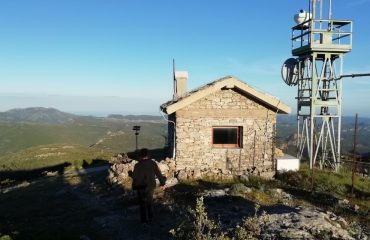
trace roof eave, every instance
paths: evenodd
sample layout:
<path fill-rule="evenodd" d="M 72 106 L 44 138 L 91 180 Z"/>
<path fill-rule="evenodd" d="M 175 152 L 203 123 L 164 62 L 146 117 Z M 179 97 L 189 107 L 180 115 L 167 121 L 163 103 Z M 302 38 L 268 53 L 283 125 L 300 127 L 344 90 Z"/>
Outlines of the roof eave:
<path fill-rule="evenodd" d="M 291 113 L 291 108 L 285 104 L 275 97 L 259 91 L 245 83 L 231 76 L 226 77 L 216 81 L 210 86 L 199 91 L 195 91 L 195 92 L 173 103 L 169 102 L 161 105 L 160 108 L 163 112 L 167 114 L 171 114 L 182 108 L 187 106 L 192 103 L 220 89 L 224 88 L 233 89 L 237 89 L 241 91 L 246 95 L 248 95 L 254 98 L 277 113 L 286 114 Z"/>

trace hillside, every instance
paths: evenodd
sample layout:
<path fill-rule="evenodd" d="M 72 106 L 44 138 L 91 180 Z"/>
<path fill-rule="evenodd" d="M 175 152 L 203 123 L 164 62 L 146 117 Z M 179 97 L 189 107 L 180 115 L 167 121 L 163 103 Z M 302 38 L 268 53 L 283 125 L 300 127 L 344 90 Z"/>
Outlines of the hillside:
<path fill-rule="evenodd" d="M 115 114 L 111 114 L 107 116 L 107 118 L 111 118 L 127 120 L 134 121 L 163 121 L 163 118 L 161 116 L 143 115 L 125 115 Z"/>
<path fill-rule="evenodd" d="M 155 224 L 149 229 L 143 229 L 139 223 L 139 210 L 134 200 L 130 182 L 118 185 L 108 185 L 107 161 L 114 153 L 134 151 L 135 147 L 135 136 L 132 129 L 134 125 L 140 125 L 139 146 L 154 149 L 165 147 L 167 131 L 167 123 L 155 117 L 128 117 L 113 115 L 106 118 L 75 116 L 72 121 L 54 124 L 25 121 L 0 121 L 0 192 L 0 213 L 0 240 L 5 233 L 15 239 L 53 239 L 56 235 L 60 239 L 138 239 L 153 239 L 153 236 L 161 236 L 161 239 L 174 239 L 169 232 L 185 226 L 185 230 L 200 221 L 191 220 L 185 209 L 195 209 L 194 204 L 199 196 L 203 197 L 209 219 L 219 221 L 221 227 L 216 231 L 232 234 L 245 224 L 254 223 L 243 220 L 253 216 L 254 210 L 261 206 L 260 212 L 266 211 L 274 222 L 269 225 L 275 232 L 270 232 L 274 237 L 284 231 L 291 233 L 299 232 L 303 235 L 311 234 L 317 239 L 330 239 L 330 229 L 356 229 L 355 235 L 363 229 L 368 231 L 369 215 L 369 181 L 364 177 L 357 177 L 355 183 L 356 198 L 350 197 L 351 172 L 330 173 L 319 170 L 315 171 L 315 191 L 310 192 L 311 186 L 310 170 L 304 165 L 300 172 L 279 175 L 279 180 L 268 180 L 250 176 L 246 178 L 224 179 L 206 179 L 180 182 L 176 185 L 170 186 L 163 192 L 157 188 L 154 203 L 161 224 Z M 292 115 L 278 122 L 278 133 L 281 141 L 288 141 L 295 132 L 296 127 Z M 331 228 L 327 231 L 315 232 L 309 224 L 320 229 L 323 223 Z M 349 137 L 353 132 L 353 126 L 349 123 L 344 130 Z M 369 125 L 365 122 L 361 126 L 363 135 Z M 283 234 L 284 239 L 298 239 L 294 233 L 290 238 Z M 86 172 L 85 168 L 100 166 Z M 361 138 L 362 144 L 367 144 L 366 138 Z M 257 230 L 266 227 L 259 223 Z M 104 169 L 102 171 L 91 173 L 95 169 Z M 69 231 L 60 231 L 60 226 Z M 84 171 L 73 171 L 82 167 Z M 349 144 L 353 139 L 348 137 Z M 241 239 L 247 239 L 241 235 Z"/>
<path fill-rule="evenodd" d="M 279 144 L 288 145 L 293 148 L 295 143 L 291 141 L 293 136 L 297 131 L 297 120 L 296 115 L 278 115 L 277 120 L 277 136 Z M 357 150 L 357 151 L 365 156 L 369 155 L 370 151 L 370 141 L 368 140 L 370 136 L 370 118 L 364 118 L 360 117 L 358 120 Z M 342 129 L 341 138 L 342 152 L 347 154 L 352 152 L 353 148 L 353 140 L 355 121 L 355 117 L 345 116 L 342 119 Z"/>
<path fill-rule="evenodd" d="M 24 149 L 40 145 L 51 144 L 77 144 L 114 152 L 129 152 L 135 150 L 135 136 L 132 129 L 134 125 L 141 125 L 141 130 L 138 137 L 139 148 L 144 147 L 152 149 L 162 148 L 166 145 L 167 137 L 167 123 L 159 116 L 135 115 L 130 115 L 126 116 L 118 114 L 112 114 L 106 117 L 80 116 L 62 112 L 55 109 L 43 108 L 29 108 L 25 109 L 15 109 L 0 113 L 0 156 L 17 152 Z M 294 149 L 293 135 L 296 134 L 296 115 L 278 115 L 277 124 L 277 136 L 278 144 Z M 370 136 L 370 118 L 359 118 L 358 151 L 365 156 L 370 152 L 370 143 L 368 140 Z M 343 117 L 342 132 L 342 141 L 343 153 L 350 153 L 353 148 L 354 117 Z"/>
<path fill-rule="evenodd" d="M 25 122 L 43 124 L 61 124 L 73 121 L 77 116 L 72 114 L 66 113 L 53 108 L 33 107 L 34 108 L 16 109 L 12 109 L 8 111 L 4 112 L 0 112 L 0 121 L 13 122 Z"/>
<path fill-rule="evenodd" d="M 0 170 L 19 170 L 17 169 L 28 170 L 42 168 L 46 166 L 51 166 L 56 165 L 67 162 L 71 164 L 72 166 L 77 167 L 81 166 L 83 161 L 84 160 L 90 163 L 94 159 L 108 160 L 112 154 L 109 152 L 84 146 L 73 144 L 50 144 L 48 145 L 40 145 L 36 147 L 27 148 L 16 153 L 10 154 L 0 157 Z"/>
<path fill-rule="evenodd" d="M 16 153 L 10 154 L 0 157 L 0 188 L 15 184 L 24 181 L 34 180 L 51 174 L 53 176 L 57 174 L 62 174 L 69 170 L 73 170 L 95 166 L 107 165 L 108 161 L 112 155 L 112 153 L 105 151 L 74 144 L 51 144 L 49 145 L 42 145 L 22 150 Z"/>
<path fill-rule="evenodd" d="M 36 108 L 39 110 L 31 109 L 19 109 L 1 113 L 3 117 L 0 123 L 0 156 L 16 152 L 27 148 L 48 144 L 77 144 L 85 146 L 90 146 L 94 148 L 107 150 L 115 152 L 127 152 L 135 150 L 135 136 L 132 127 L 135 125 L 141 125 L 141 130 L 138 137 L 139 143 L 139 147 L 145 147 L 153 149 L 157 148 L 161 148 L 165 147 L 167 124 L 157 117 L 153 117 L 149 120 L 137 118 L 139 120 L 133 120 L 122 117 L 122 119 L 85 116 L 79 116 L 43 108 Z M 62 120 L 50 121 L 58 116 L 63 116 Z M 41 119 L 49 119 L 48 123 L 42 123 Z M 36 111 L 39 111 L 41 117 L 37 117 Z M 17 120 L 11 120 L 10 116 Z M 64 121 L 68 117 L 70 117 L 68 121 Z"/>

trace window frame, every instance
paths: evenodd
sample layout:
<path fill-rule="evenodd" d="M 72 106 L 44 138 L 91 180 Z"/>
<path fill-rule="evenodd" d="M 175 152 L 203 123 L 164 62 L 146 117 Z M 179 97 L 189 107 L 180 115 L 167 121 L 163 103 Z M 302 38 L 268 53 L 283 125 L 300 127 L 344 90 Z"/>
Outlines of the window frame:
<path fill-rule="evenodd" d="M 239 149 L 243 147 L 242 145 L 243 127 L 241 126 L 213 126 L 212 129 L 212 148 L 216 148 Z M 214 138 L 215 133 L 214 130 L 216 129 L 236 129 L 237 131 L 237 141 L 236 143 L 220 144 L 215 144 L 214 142 L 215 136 Z"/>

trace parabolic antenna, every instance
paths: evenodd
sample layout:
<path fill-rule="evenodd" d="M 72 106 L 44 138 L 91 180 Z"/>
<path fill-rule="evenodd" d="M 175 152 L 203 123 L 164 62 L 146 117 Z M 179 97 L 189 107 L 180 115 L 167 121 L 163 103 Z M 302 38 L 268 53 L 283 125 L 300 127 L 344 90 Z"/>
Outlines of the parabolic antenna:
<path fill-rule="evenodd" d="M 281 74 L 282 78 L 286 84 L 290 86 L 294 86 L 297 85 L 298 77 L 298 60 L 294 58 L 288 58 L 284 63 L 281 70 Z"/>

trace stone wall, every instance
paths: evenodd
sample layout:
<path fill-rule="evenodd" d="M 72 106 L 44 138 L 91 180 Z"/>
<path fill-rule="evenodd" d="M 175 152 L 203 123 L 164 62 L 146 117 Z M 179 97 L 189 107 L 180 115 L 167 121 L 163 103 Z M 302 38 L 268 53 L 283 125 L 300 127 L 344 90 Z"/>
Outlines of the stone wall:
<path fill-rule="evenodd" d="M 273 157 L 274 143 L 274 129 L 276 121 L 276 113 L 270 110 L 251 99 L 232 89 L 222 89 L 179 110 L 175 113 L 176 123 L 176 167 L 178 170 L 185 169 L 201 169 L 208 168 L 229 170 L 234 174 L 241 174 L 251 173 L 267 177 L 271 177 L 275 172 Z M 237 126 L 242 127 L 242 148 L 214 148 L 212 145 L 212 128 L 217 126 Z"/>
<path fill-rule="evenodd" d="M 174 156 L 174 152 L 175 130 L 175 126 L 174 124 L 176 120 L 175 114 L 172 114 L 168 116 L 168 141 L 167 139 L 168 145 L 167 144 L 168 149 L 167 156 L 172 158 Z"/>

